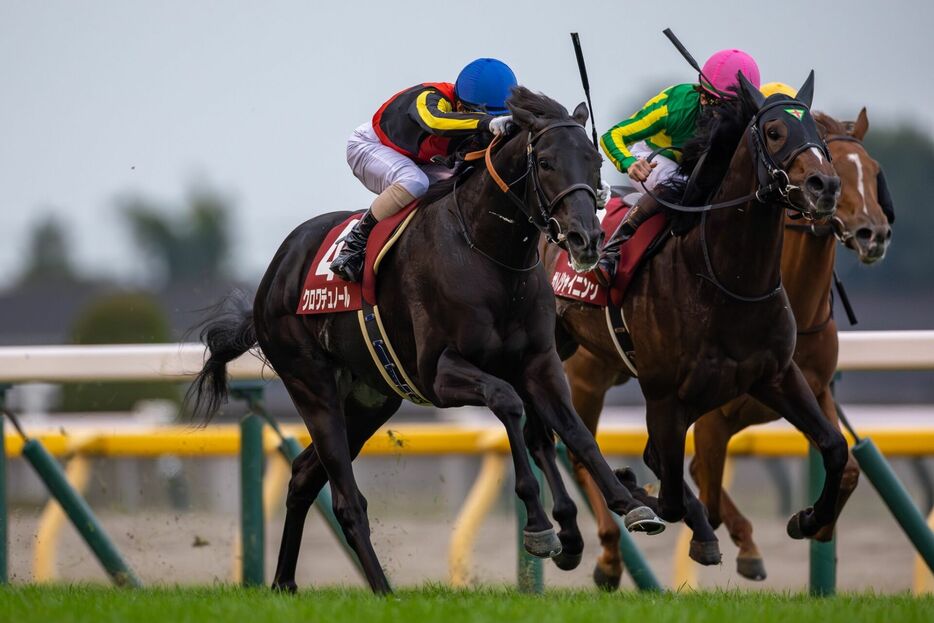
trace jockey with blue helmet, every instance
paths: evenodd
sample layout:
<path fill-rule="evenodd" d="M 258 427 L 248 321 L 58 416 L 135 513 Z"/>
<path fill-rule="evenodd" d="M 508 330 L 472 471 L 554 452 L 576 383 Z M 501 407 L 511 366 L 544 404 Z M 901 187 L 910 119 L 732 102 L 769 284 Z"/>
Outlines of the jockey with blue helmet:
<path fill-rule="evenodd" d="M 455 83 L 421 83 L 395 94 L 379 108 L 372 120 L 355 129 L 347 144 L 347 160 L 355 176 L 370 190 L 378 195 L 367 212 L 346 237 L 341 252 L 330 265 L 330 270 L 346 281 L 361 280 L 367 238 L 377 222 L 395 214 L 425 193 L 431 183 L 449 177 L 450 169 L 436 162 L 452 155 L 466 138 L 481 132 L 501 134 L 507 130 L 511 117 L 505 103 L 517 81 L 513 71 L 503 62 L 490 58 L 480 58 L 469 63 L 460 73 Z"/>

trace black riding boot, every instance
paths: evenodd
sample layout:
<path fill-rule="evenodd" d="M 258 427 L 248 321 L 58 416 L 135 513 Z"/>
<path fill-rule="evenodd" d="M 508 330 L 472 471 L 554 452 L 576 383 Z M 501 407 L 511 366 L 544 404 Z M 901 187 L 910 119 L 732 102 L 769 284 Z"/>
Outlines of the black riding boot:
<path fill-rule="evenodd" d="M 330 264 L 330 270 L 343 280 L 351 282 L 359 282 L 362 278 L 367 239 L 373 229 L 378 222 L 369 209 L 363 217 L 344 238 L 344 245 L 340 253 Z"/>
<path fill-rule="evenodd" d="M 632 237 L 640 225 L 657 213 L 661 206 L 647 193 L 642 195 L 637 202 L 627 213 L 623 220 L 610 238 L 603 246 L 597 265 L 594 270 L 594 276 L 601 285 L 608 286 L 613 283 L 618 267 L 621 245 Z"/>

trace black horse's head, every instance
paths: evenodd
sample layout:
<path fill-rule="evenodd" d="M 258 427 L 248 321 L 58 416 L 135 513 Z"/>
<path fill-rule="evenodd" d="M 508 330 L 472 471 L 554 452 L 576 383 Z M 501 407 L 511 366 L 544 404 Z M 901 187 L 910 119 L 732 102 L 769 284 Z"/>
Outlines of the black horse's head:
<path fill-rule="evenodd" d="M 578 271 L 588 271 L 596 264 L 603 237 L 603 233 L 596 215 L 595 190 L 599 188 L 601 157 L 583 128 L 589 116 L 585 104 L 580 104 L 571 115 L 556 101 L 523 87 L 516 87 L 507 102 L 515 123 L 522 129 L 527 137 L 529 166 L 525 201 L 528 216 L 550 240 L 562 245 L 568 250 L 572 265 Z"/>
<path fill-rule="evenodd" d="M 833 215 L 840 192 L 840 181 L 833 167 L 828 151 L 810 111 L 814 87 L 814 72 L 812 71 L 794 98 L 781 94 L 775 94 L 766 99 L 761 92 L 739 73 L 740 94 L 745 104 L 756 111 L 751 130 L 760 184 L 777 183 L 785 186 L 782 191 L 791 207 L 810 219 L 827 219 Z"/>

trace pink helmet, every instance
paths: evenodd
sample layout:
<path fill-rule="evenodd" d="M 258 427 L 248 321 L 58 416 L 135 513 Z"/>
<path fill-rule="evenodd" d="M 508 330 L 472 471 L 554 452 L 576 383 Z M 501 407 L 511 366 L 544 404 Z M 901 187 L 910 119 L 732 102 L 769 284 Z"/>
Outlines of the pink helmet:
<path fill-rule="evenodd" d="M 729 88 L 737 83 L 737 72 L 741 72 L 758 90 L 760 83 L 760 73 L 756 61 L 747 53 L 737 49 L 726 49 L 714 53 L 706 62 L 703 67 L 703 76 L 700 81 L 702 88 L 713 95 L 718 96 L 728 92 Z"/>

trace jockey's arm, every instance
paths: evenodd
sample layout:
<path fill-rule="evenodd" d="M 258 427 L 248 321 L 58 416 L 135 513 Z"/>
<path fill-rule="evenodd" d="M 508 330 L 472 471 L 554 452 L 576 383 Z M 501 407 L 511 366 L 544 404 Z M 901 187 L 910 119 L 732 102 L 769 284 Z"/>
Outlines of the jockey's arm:
<path fill-rule="evenodd" d="M 485 113 L 467 112 L 459 112 L 455 111 L 452 103 L 441 95 L 437 90 L 429 88 L 419 94 L 409 112 L 410 116 L 427 132 L 436 135 L 454 137 L 467 135 L 488 130 L 492 116 Z"/>
<path fill-rule="evenodd" d="M 638 160 L 632 154 L 628 147 L 634 143 L 651 137 L 667 129 L 668 120 L 667 95 L 667 89 L 650 100 L 637 112 L 627 119 L 614 126 L 602 136 L 600 142 L 602 149 L 617 169 L 623 173 Z"/>

